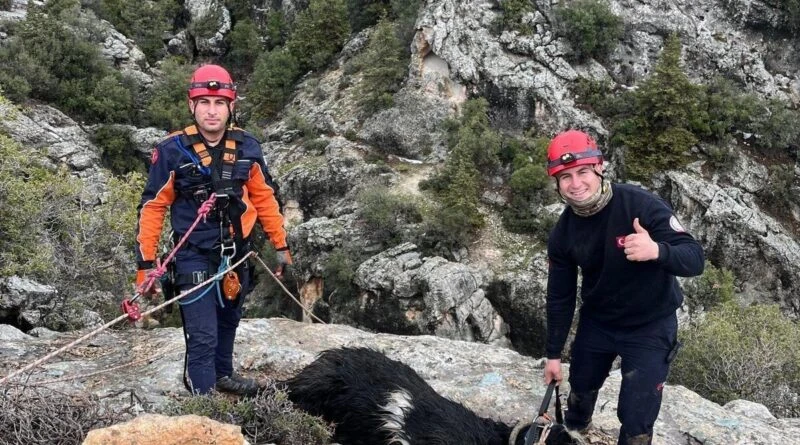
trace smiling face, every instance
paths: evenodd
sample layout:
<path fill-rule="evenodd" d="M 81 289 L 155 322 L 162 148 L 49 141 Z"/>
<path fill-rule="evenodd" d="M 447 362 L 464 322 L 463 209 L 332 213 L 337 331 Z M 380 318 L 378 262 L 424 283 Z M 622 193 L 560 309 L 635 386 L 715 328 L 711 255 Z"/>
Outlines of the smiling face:
<path fill-rule="evenodd" d="M 234 104 L 229 102 L 227 98 L 216 96 L 201 96 L 193 100 L 189 100 L 189 106 L 197 124 L 199 132 L 209 141 L 218 140 L 224 132 Z"/>
<path fill-rule="evenodd" d="M 556 178 L 559 191 L 563 197 L 571 201 L 580 202 L 587 200 L 600 190 L 602 182 L 602 167 L 598 164 L 581 165 L 565 169 L 556 174 Z"/>

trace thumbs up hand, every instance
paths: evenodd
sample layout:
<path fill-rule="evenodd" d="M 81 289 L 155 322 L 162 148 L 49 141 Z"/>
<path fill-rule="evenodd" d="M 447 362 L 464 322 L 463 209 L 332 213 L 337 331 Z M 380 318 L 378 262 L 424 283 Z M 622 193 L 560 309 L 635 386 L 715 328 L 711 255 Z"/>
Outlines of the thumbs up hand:
<path fill-rule="evenodd" d="M 648 261 L 657 259 L 659 252 L 659 246 L 650 236 L 648 231 L 640 225 L 638 217 L 633 222 L 634 233 L 627 235 L 624 239 L 624 252 L 628 260 L 633 261 Z"/>

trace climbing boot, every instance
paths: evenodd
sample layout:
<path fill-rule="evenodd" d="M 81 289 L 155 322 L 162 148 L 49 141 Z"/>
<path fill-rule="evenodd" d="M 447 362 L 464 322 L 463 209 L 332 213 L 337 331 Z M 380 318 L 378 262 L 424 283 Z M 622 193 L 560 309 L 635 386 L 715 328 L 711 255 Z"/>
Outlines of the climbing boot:
<path fill-rule="evenodd" d="M 217 379 L 215 387 L 217 391 L 230 393 L 242 396 L 254 396 L 258 393 L 259 387 L 255 380 L 243 377 L 234 373 L 230 376 L 225 376 Z"/>

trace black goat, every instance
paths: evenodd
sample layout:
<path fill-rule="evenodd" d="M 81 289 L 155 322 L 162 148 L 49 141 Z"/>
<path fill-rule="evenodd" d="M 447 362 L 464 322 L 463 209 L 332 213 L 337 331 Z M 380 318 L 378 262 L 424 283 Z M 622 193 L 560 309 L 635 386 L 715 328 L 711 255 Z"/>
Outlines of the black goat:
<path fill-rule="evenodd" d="M 523 445 L 527 426 L 513 430 L 514 443 L 509 443 L 513 428 L 504 423 L 480 417 L 465 407 L 438 394 L 411 368 L 376 351 L 365 348 L 341 348 L 323 351 L 318 358 L 286 383 L 290 399 L 300 408 L 312 414 L 320 416 L 336 425 L 334 440 L 344 445 Z"/>

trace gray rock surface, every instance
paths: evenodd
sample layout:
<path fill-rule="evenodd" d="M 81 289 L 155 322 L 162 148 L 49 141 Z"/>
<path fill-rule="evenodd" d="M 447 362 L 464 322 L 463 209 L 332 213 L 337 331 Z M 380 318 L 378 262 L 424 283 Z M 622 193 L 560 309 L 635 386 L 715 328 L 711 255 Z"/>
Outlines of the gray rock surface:
<path fill-rule="evenodd" d="M 543 361 L 523 356 L 508 349 L 429 336 L 401 336 L 368 333 L 351 327 L 339 325 L 304 324 L 283 319 L 244 320 L 238 331 L 234 363 L 243 373 L 260 377 L 287 378 L 312 361 L 321 350 L 343 346 L 362 346 L 374 348 L 412 367 L 441 394 L 464 404 L 481 415 L 512 423 L 529 419 L 543 397 L 545 388 L 541 380 Z M 73 380 L 62 380 L 50 383 L 53 388 L 69 391 L 88 390 L 105 396 L 121 390 L 120 403 L 129 404 L 132 391 L 145 404 L 162 405 L 173 394 L 185 394 L 181 381 L 183 339 L 180 329 L 167 328 L 147 331 L 137 330 L 107 331 L 37 369 L 30 381 L 55 380 L 83 376 Z M 767 422 L 723 408 L 680 386 L 667 385 L 664 390 L 664 402 L 655 430 L 654 445 L 670 445 L 682 443 L 772 445 L 800 443 L 800 431 L 790 418 L 780 422 Z M 613 371 L 600 393 L 594 420 L 593 443 L 614 444 L 619 425 L 615 412 L 620 380 L 619 373 Z M 55 345 L 62 345 L 79 334 L 73 333 L 49 340 L 31 339 L 3 341 L 8 347 L 0 348 L 0 366 L 3 374 L 40 356 Z"/>
<path fill-rule="evenodd" d="M 439 257 L 423 258 L 412 243 L 404 243 L 383 252 L 365 261 L 358 267 L 354 281 L 364 292 L 360 297 L 363 309 L 378 306 L 377 312 L 383 312 L 383 305 L 394 308 L 393 313 L 397 316 L 417 334 L 430 334 L 451 339 L 482 342 L 502 346 L 510 345 L 507 338 L 508 326 L 492 306 L 482 288 L 485 276 L 463 264 L 451 262 Z"/>

